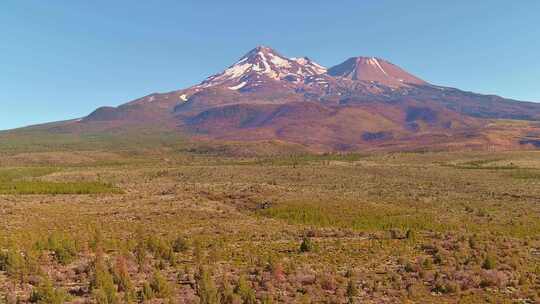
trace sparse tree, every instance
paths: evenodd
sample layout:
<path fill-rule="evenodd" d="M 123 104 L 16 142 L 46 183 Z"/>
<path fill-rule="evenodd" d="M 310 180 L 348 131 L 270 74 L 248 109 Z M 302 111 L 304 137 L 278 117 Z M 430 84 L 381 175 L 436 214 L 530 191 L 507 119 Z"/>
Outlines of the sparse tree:
<path fill-rule="evenodd" d="M 32 291 L 29 301 L 33 303 L 44 304 L 62 304 L 66 302 L 68 298 L 67 294 L 64 290 L 55 288 L 54 287 L 51 281 L 48 277 L 43 277 L 37 288 Z M 0 303 L 2 303 L 1 299 Z"/>
<path fill-rule="evenodd" d="M 201 304 L 219 304 L 220 302 L 218 291 L 210 275 L 209 271 L 205 267 L 201 266 L 196 276 L 196 282 L 197 294 L 199 297 Z"/>
<path fill-rule="evenodd" d="M 313 244 L 310 238 L 306 237 L 304 237 L 300 246 L 300 252 L 311 252 L 313 249 Z"/>
<path fill-rule="evenodd" d="M 172 294 L 172 288 L 171 286 L 164 276 L 157 270 L 155 270 L 152 278 L 150 284 L 150 286 L 152 290 L 155 297 L 160 298 L 166 298 L 171 296 Z"/>
<path fill-rule="evenodd" d="M 236 286 L 235 291 L 235 293 L 239 295 L 242 299 L 243 303 L 248 304 L 255 304 L 256 302 L 256 297 L 255 292 L 247 280 L 245 276 L 242 275 L 239 279 Z"/>
<path fill-rule="evenodd" d="M 91 289 L 93 292 L 95 300 L 100 304 L 113 304 L 118 303 L 117 292 L 115 284 L 113 278 L 105 261 L 104 258 L 102 249 L 99 247 L 95 250 L 97 250 L 95 260 L 93 264 L 93 276 L 90 285 Z"/>
<path fill-rule="evenodd" d="M 357 295 L 358 297 L 358 290 L 356 285 L 353 279 L 349 279 L 346 292 L 347 297 L 348 301 L 350 304 L 354 303 L 354 299 Z"/>
<path fill-rule="evenodd" d="M 116 260 L 113 271 L 113 276 L 115 282 L 118 286 L 119 291 L 124 292 L 124 302 L 131 302 L 134 297 L 133 290 L 134 288 L 127 268 L 127 264 L 125 256 L 121 255 L 116 258 Z"/>
<path fill-rule="evenodd" d="M 490 270 L 495 268 L 496 264 L 495 258 L 490 254 L 488 254 L 485 258 L 482 264 L 482 268 L 487 269 L 485 270 Z"/>

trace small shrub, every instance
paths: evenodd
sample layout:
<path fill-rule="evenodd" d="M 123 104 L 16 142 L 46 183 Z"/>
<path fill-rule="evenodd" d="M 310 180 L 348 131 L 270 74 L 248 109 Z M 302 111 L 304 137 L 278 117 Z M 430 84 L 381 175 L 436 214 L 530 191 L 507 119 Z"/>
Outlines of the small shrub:
<path fill-rule="evenodd" d="M 358 291 L 357 287 L 355 283 L 351 278 L 348 283 L 346 293 L 348 300 L 349 303 L 353 303 L 356 296 L 358 296 Z"/>
<path fill-rule="evenodd" d="M 197 295 L 199 296 L 200 302 L 202 304 L 216 304 L 220 303 L 218 291 L 212 279 L 211 279 L 209 271 L 205 267 L 201 267 L 198 272 L 196 276 Z"/>
<path fill-rule="evenodd" d="M 111 304 L 118 303 L 117 292 L 116 287 L 114 283 L 113 277 L 104 261 L 103 254 L 100 249 L 98 249 L 94 263 L 93 268 L 93 276 L 90 285 L 92 291 L 95 299 L 98 304 Z"/>
<path fill-rule="evenodd" d="M 246 276 L 241 276 L 238 281 L 235 289 L 235 293 L 239 295 L 242 299 L 243 303 L 248 304 L 255 304 L 256 302 L 256 297 L 255 292 L 245 277 Z"/>
<path fill-rule="evenodd" d="M 172 295 L 172 288 L 169 283 L 166 279 L 160 272 L 156 270 L 154 273 L 150 283 L 150 286 L 152 290 L 155 297 L 160 298 L 166 298 Z"/>
<path fill-rule="evenodd" d="M 119 291 L 124 292 L 125 295 L 124 298 L 129 299 L 133 299 L 133 285 L 127 267 L 126 257 L 122 256 L 118 256 L 116 260 L 113 271 L 113 277 L 114 281 L 118 286 Z"/>
<path fill-rule="evenodd" d="M 313 244 L 310 238 L 306 237 L 304 237 L 300 246 L 300 252 L 311 252 L 314 248 Z"/>
<path fill-rule="evenodd" d="M 8 267 L 8 251 L 0 251 L 0 271 L 6 271 Z"/>
<path fill-rule="evenodd" d="M 144 302 L 148 301 L 154 298 L 155 297 L 154 292 L 149 283 L 148 282 L 144 282 L 143 286 L 140 293 L 140 299 Z"/>
<path fill-rule="evenodd" d="M 488 270 L 494 269 L 496 267 L 496 263 L 495 259 L 492 255 L 488 254 L 485 258 L 482 264 L 482 268 Z"/>
<path fill-rule="evenodd" d="M 189 245 L 188 242 L 185 238 L 181 237 L 177 237 L 173 242 L 173 245 L 172 245 L 174 252 L 178 253 L 187 251 L 189 249 Z"/>
<path fill-rule="evenodd" d="M 33 290 L 30 297 L 30 302 L 34 303 L 43 304 L 62 304 L 66 302 L 68 298 L 67 294 L 64 290 L 60 289 L 55 289 L 51 281 L 47 278 L 43 278 L 40 283 L 38 287 Z"/>
<path fill-rule="evenodd" d="M 139 235 L 138 235 L 137 239 L 137 243 L 134 249 L 134 253 L 137 263 L 139 272 L 143 272 L 142 271 L 144 267 L 147 255 L 147 251 L 145 243 L 143 236 Z"/>
<path fill-rule="evenodd" d="M 5 251 L 0 252 L 0 271 L 5 271 L 9 276 L 13 277 L 20 276 L 24 276 L 25 270 L 25 259 L 21 253 L 14 249 L 10 249 Z"/>
<path fill-rule="evenodd" d="M 167 260 L 170 260 L 173 255 L 173 251 L 171 247 L 168 242 L 159 237 L 150 236 L 146 241 L 148 250 L 152 253 L 155 257 L 160 258 Z"/>
<path fill-rule="evenodd" d="M 224 279 L 220 288 L 220 302 L 223 304 L 228 304 L 241 303 L 242 301 L 240 297 L 236 294 L 235 295 L 234 290 L 232 287 L 229 283 L 227 279 Z"/>

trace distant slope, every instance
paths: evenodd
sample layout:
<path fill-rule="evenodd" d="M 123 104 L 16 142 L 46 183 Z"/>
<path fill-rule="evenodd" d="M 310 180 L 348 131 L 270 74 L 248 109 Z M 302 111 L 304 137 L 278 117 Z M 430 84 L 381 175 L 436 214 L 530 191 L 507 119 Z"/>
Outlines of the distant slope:
<path fill-rule="evenodd" d="M 61 134 L 89 134 L 126 132 L 131 134 L 144 133 L 158 135 L 172 132 L 197 139 L 235 141 L 280 141 L 303 145 L 321 151 L 447 149 L 526 149 L 539 147 L 540 104 L 510 100 L 498 96 L 477 94 L 431 84 L 395 65 L 383 59 L 374 57 L 353 57 L 329 69 L 306 57 L 288 58 L 268 47 L 260 46 L 250 51 L 225 70 L 209 77 L 197 85 L 168 93 L 154 93 L 117 107 L 102 107 L 81 119 L 34 127 L 44 132 Z M 499 119 L 521 120 L 525 122 L 507 123 Z"/>

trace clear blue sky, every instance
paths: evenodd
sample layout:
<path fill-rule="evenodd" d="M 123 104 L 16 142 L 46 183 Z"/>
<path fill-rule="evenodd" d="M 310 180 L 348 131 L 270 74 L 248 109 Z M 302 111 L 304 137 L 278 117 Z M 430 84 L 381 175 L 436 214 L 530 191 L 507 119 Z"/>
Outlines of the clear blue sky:
<path fill-rule="evenodd" d="M 483 93 L 492 93 L 523 100 L 540 101 L 540 0 L 511 1 L 489 0 L 445 1 L 423 0 L 414 1 L 364 0 L 320 1 L 314 0 L 231 1 L 178 0 L 142 1 L 104 0 L 80 1 L 2 0 L 0 4 L 0 130 L 38 123 L 80 117 L 103 105 L 117 105 L 153 92 L 164 92 L 187 87 L 228 66 L 249 50 L 259 44 L 271 46 L 286 56 L 309 56 L 327 67 L 337 64 L 349 57 L 362 55 L 384 57 L 430 82 Z"/>

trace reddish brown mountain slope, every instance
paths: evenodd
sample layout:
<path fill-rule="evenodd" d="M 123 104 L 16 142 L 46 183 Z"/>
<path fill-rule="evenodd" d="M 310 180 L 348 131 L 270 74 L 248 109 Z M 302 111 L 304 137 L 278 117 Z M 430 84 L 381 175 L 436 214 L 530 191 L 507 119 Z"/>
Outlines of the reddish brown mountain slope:
<path fill-rule="evenodd" d="M 409 84 L 423 85 L 428 83 L 408 73 L 397 66 L 382 59 L 371 57 L 354 57 L 328 70 L 328 75 L 335 77 L 342 77 L 362 81 L 376 82 L 391 87 L 400 87 Z"/>
<path fill-rule="evenodd" d="M 155 93 L 116 107 L 104 107 L 98 109 L 85 118 L 46 126 L 60 132 L 85 132 L 112 129 L 150 127 L 154 130 L 173 130 L 197 137 L 223 140 L 252 141 L 274 139 L 297 143 L 321 150 L 354 150 L 379 149 L 392 150 L 441 149 L 528 148 L 540 145 L 540 125 L 532 121 L 540 121 L 540 104 L 514 101 L 495 96 L 477 94 L 430 84 L 383 59 L 372 57 L 355 57 L 328 69 L 307 58 L 287 58 L 270 48 L 261 46 L 253 49 L 224 71 L 209 77 L 199 84 L 189 88 L 162 94 Z M 527 120 L 532 122 L 513 124 L 497 120 L 501 118 Z"/>

